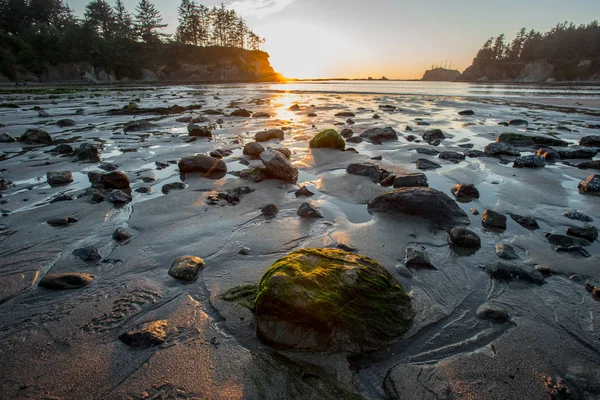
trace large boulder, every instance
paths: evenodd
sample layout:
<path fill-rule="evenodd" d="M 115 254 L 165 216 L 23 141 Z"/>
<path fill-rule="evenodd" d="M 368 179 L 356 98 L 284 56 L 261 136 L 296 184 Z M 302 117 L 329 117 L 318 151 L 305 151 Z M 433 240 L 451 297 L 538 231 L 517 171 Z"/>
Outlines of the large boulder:
<path fill-rule="evenodd" d="M 100 175 L 100 183 L 104 189 L 118 189 L 122 190 L 126 189 L 130 189 L 130 181 L 127 176 L 127 175 L 120 171 L 113 171 Z"/>
<path fill-rule="evenodd" d="M 202 173 L 206 177 L 214 179 L 219 179 L 226 175 L 227 171 L 227 166 L 222 160 L 203 155 L 198 155 L 194 156 L 186 157 L 179 161 L 178 166 L 181 173 Z"/>
<path fill-rule="evenodd" d="M 396 131 L 390 127 L 384 128 L 375 128 L 367 130 L 360 135 L 360 138 L 371 141 L 379 142 L 384 141 L 391 141 L 398 140 L 398 136 Z"/>
<path fill-rule="evenodd" d="M 430 144 L 432 144 L 443 140 L 446 138 L 442 131 L 439 129 L 432 129 L 434 130 L 429 130 L 423 133 L 422 137 L 424 141 Z"/>
<path fill-rule="evenodd" d="M 586 180 L 579 182 L 578 189 L 581 194 L 589 194 L 591 195 L 600 196 L 600 175 L 593 174 L 589 176 Z"/>
<path fill-rule="evenodd" d="M 332 129 L 328 129 L 322 131 L 315 136 L 309 143 L 309 148 L 327 148 L 343 150 L 345 149 L 346 142 L 342 137 L 336 130 Z"/>
<path fill-rule="evenodd" d="M 270 178 L 277 179 L 287 182 L 294 183 L 298 180 L 298 171 L 284 155 L 270 148 L 260 154 L 260 158 L 266 168 L 265 175 Z"/>
<path fill-rule="evenodd" d="M 409 329 L 413 316 L 411 301 L 397 280 L 377 262 L 364 256 L 335 249 L 303 249 L 294 252 L 276 261 L 266 272 L 260 282 L 255 303 L 258 338 L 264 342 L 281 348 L 320 351 L 344 350 L 356 353 L 384 347 L 395 341 Z"/>
<path fill-rule="evenodd" d="M 423 218 L 431 221 L 443 227 L 452 227 L 458 225 L 465 225 L 470 223 L 467 214 L 449 197 L 445 194 L 434 189 L 419 187 L 398 188 L 375 198 L 368 203 L 368 210 L 372 213 L 384 213 L 411 216 Z"/>

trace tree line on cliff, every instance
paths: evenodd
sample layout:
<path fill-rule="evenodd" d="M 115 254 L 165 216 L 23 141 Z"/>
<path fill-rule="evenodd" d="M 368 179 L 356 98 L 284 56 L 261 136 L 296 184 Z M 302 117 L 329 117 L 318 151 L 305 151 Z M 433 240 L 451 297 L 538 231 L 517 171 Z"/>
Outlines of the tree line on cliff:
<path fill-rule="evenodd" d="M 222 57 L 228 53 L 227 49 L 258 50 L 264 40 L 252 31 L 241 16 L 222 5 L 209 8 L 192 0 L 182 0 L 178 9 L 179 23 L 174 36 L 162 32 L 167 26 L 163 21 L 161 14 L 149 0 L 139 0 L 134 12 L 130 13 L 121 0 L 112 5 L 105 0 L 92 0 L 87 4 L 82 18 L 77 18 L 64 0 L 0 0 L 0 73 L 12 79 L 16 77 L 18 68 L 23 68 L 35 74 L 41 74 L 46 64 L 54 65 L 84 61 L 107 67 L 115 72 L 117 76 L 138 77 L 143 61 L 143 57 L 154 53 L 163 53 L 181 54 L 188 46 L 203 47 L 215 47 L 213 53 Z"/>
<path fill-rule="evenodd" d="M 558 24 L 547 32 L 543 33 L 523 28 L 519 30 L 513 40 L 508 43 L 504 34 L 489 38 L 478 52 L 473 61 L 472 70 L 484 71 L 494 67 L 499 68 L 541 61 L 547 62 L 555 67 L 555 78 L 561 80 L 569 80 L 586 78 L 585 74 L 590 74 L 600 70 L 600 25 L 596 19 L 590 23 L 577 26 L 575 24 L 566 22 Z"/>

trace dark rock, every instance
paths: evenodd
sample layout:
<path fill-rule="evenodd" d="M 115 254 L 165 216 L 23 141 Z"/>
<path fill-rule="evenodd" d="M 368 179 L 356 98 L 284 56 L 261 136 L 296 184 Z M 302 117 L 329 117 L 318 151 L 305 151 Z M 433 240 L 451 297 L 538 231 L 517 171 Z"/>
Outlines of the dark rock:
<path fill-rule="evenodd" d="M 600 147 L 600 136 L 598 135 L 593 135 L 591 136 L 586 136 L 581 138 L 580 141 L 580 146 L 589 147 Z"/>
<path fill-rule="evenodd" d="M 600 170 L 600 160 L 590 160 L 592 161 L 587 161 L 580 163 L 579 163 L 575 166 L 580 169 L 593 169 Z"/>
<path fill-rule="evenodd" d="M 91 196 L 91 202 L 95 204 L 105 201 L 106 195 L 106 193 L 102 190 L 92 189 Z"/>
<path fill-rule="evenodd" d="M 418 247 L 407 247 L 405 251 L 405 266 L 408 268 L 414 268 L 437 269 L 431 262 L 429 257 L 423 245 Z"/>
<path fill-rule="evenodd" d="M 236 187 L 238 188 L 229 189 L 225 192 L 219 192 L 217 195 L 218 199 L 226 200 L 229 204 L 237 204 L 241 201 L 241 197 L 246 194 L 253 193 L 255 190 L 248 187 Z"/>
<path fill-rule="evenodd" d="M 109 192 L 106 196 L 105 200 L 111 203 L 119 204 L 122 203 L 127 203 L 132 201 L 132 197 L 128 194 L 123 191 L 118 189 L 114 189 Z"/>
<path fill-rule="evenodd" d="M 314 193 L 309 190 L 306 186 L 302 186 L 300 189 L 295 192 L 296 199 L 297 198 L 302 196 L 309 197 L 310 197 L 314 195 Z"/>
<path fill-rule="evenodd" d="M 525 120 L 521 119 L 513 119 L 515 120 L 510 120 L 508 123 L 508 125 L 513 126 L 521 126 L 525 125 L 525 126 L 529 125 L 529 122 Z"/>
<path fill-rule="evenodd" d="M 451 188 L 451 192 L 457 199 L 462 200 L 469 201 L 472 199 L 479 199 L 480 195 L 479 191 L 477 189 L 474 185 L 470 184 L 457 184 Z"/>
<path fill-rule="evenodd" d="M 422 173 L 410 173 L 404 175 L 396 176 L 393 182 L 394 188 L 413 187 L 428 187 L 428 181 L 426 175 Z"/>
<path fill-rule="evenodd" d="M 206 127 L 202 127 L 197 125 L 191 124 L 187 126 L 187 128 L 189 136 L 196 137 L 212 137 L 212 133 L 210 129 Z"/>
<path fill-rule="evenodd" d="M 263 142 L 271 140 L 284 140 L 284 134 L 283 130 L 279 129 L 269 129 L 267 130 L 258 132 L 255 134 L 255 138 L 256 142 Z"/>
<path fill-rule="evenodd" d="M 497 305 L 487 303 L 480 306 L 477 310 L 477 316 L 482 319 L 491 321 L 495 323 L 504 323 L 510 320 L 508 313 L 501 307 Z"/>
<path fill-rule="evenodd" d="M 343 351 L 358 353 L 384 347 L 398 340 L 410 327 L 413 315 L 410 299 L 398 281 L 377 262 L 364 256 L 335 249 L 301 249 L 278 260 L 267 271 L 260 282 L 255 304 L 258 339 L 266 343 L 281 348 L 317 351 Z"/>
<path fill-rule="evenodd" d="M 576 227 L 569 227 L 566 232 L 568 236 L 572 236 L 584 239 L 590 242 L 594 242 L 598 237 L 598 229 L 593 226 L 589 225 L 582 228 Z"/>
<path fill-rule="evenodd" d="M 144 324 L 128 332 L 119 335 L 119 339 L 129 347 L 138 348 L 147 348 L 157 346 L 165 342 L 167 334 L 166 331 L 168 324 L 166 320 L 159 320 Z"/>
<path fill-rule="evenodd" d="M 159 127 L 159 126 L 149 121 L 141 120 L 137 121 L 131 121 L 127 123 L 124 127 L 124 132 L 135 132 L 151 130 Z"/>
<path fill-rule="evenodd" d="M 378 114 L 374 114 L 372 117 L 372 119 L 380 119 L 381 118 Z"/>
<path fill-rule="evenodd" d="M 244 109 L 240 109 L 233 111 L 230 115 L 230 116 L 239 117 L 249 118 L 252 115 L 248 110 Z"/>
<path fill-rule="evenodd" d="M 582 238 L 570 236 L 555 234 L 547 234 L 547 239 L 552 245 L 557 246 L 565 247 L 578 246 L 589 246 L 591 243 L 587 240 Z"/>
<path fill-rule="evenodd" d="M 343 243 L 338 243 L 335 247 L 339 249 L 348 252 L 355 252 L 357 249 L 351 246 L 347 245 Z"/>
<path fill-rule="evenodd" d="M 135 192 L 144 194 L 148 194 L 152 193 L 152 188 L 150 187 L 140 187 L 136 189 Z"/>
<path fill-rule="evenodd" d="M 360 138 L 373 142 L 376 141 L 376 142 L 391 141 L 398 140 L 398 136 L 396 131 L 390 127 L 384 128 L 374 128 L 364 131 L 360 136 Z"/>
<path fill-rule="evenodd" d="M 433 169 L 442 168 L 442 166 L 436 163 L 426 159 L 417 159 L 415 163 L 416 163 L 416 168 L 422 170 L 429 170 Z"/>
<path fill-rule="evenodd" d="M 352 143 L 357 144 L 363 142 L 363 140 L 362 138 L 357 136 L 354 136 L 347 139 L 346 140 L 347 143 Z"/>
<path fill-rule="evenodd" d="M 125 241 L 133 237 L 133 234 L 124 228 L 120 227 L 115 230 L 115 231 L 112 236 L 114 240 L 120 242 Z"/>
<path fill-rule="evenodd" d="M 0 134 L 0 143 L 7 143 L 16 142 L 17 140 L 9 134 L 5 132 L 1 133 Z"/>
<path fill-rule="evenodd" d="M 556 252 L 561 253 L 567 253 L 571 255 L 583 257 L 587 258 L 591 257 L 591 256 L 588 251 L 583 248 L 584 247 L 577 245 L 573 245 L 575 246 L 558 246 L 555 248 Z"/>
<path fill-rule="evenodd" d="M 486 155 L 490 156 L 503 155 L 516 156 L 520 156 L 521 154 L 516 148 L 512 146 L 505 143 L 500 143 L 494 142 L 487 145 L 484 149 Z"/>
<path fill-rule="evenodd" d="M 545 167 L 546 164 L 545 159 L 537 155 L 529 155 L 527 156 L 522 156 L 517 158 L 514 162 L 513 167 L 516 168 L 538 168 Z"/>
<path fill-rule="evenodd" d="M 214 150 L 209 153 L 210 157 L 221 159 L 224 157 L 230 156 L 233 152 L 230 150 L 217 149 L 215 150 Z"/>
<path fill-rule="evenodd" d="M 288 108 L 288 110 L 293 111 L 298 111 L 300 110 L 300 106 L 296 103 L 297 104 L 294 104 Z"/>
<path fill-rule="evenodd" d="M 183 117 L 176 119 L 177 122 L 182 123 L 192 124 L 205 123 L 209 123 L 211 122 L 209 118 L 202 116 L 197 117 L 193 117 L 189 116 L 191 117 Z"/>
<path fill-rule="evenodd" d="M 238 172 L 234 171 L 230 173 L 243 179 L 251 181 L 258 183 L 264 181 L 268 177 L 264 174 L 266 173 L 264 168 L 254 168 L 250 169 L 245 169 Z"/>
<path fill-rule="evenodd" d="M 352 112 L 344 111 L 346 112 L 340 112 L 334 115 L 337 117 L 355 117 L 355 114 Z"/>
<path fill-rule="evenodd" d="M 458 114 L 462 116 L 471 116 L 475 114 L 473 110 L 463 110 L 465 111 L 460 111 Z"/>
<path fill-rule="evenodd" d="M 261 209 L 261 214 L 271 218 L 276 216 L 277 215 L 279 211 L 278 207 L 272 204 L 266 206 Z"/>
<path fill-rule="evenodd" d="M 271 149 L 268 149 L 260 154 L 260 158 L 266 168 L 265 173 L 266 176 L 273 179 L 278 179 L 286 182 L 295 183 L 298 178 L 298 171 L 285 156 L 278 152 Z"/>
<path fill-rule="evenodd" d="M 300 207 L 297 213 L 300 217 L 315 218 L 323 218 L 323 216 L 321 212 L 317 209 L 308 203 L 303 203 Z"/>
<path fill-rule="evenodd" d="M 130 182 L 127 176 L 123 172 L 119 171 L 111 171 L 113 172 L 106 173 L 101 175 L 100 180 L 101 185 L 106 189 L 114 189 L 125 190 L 130 189 Z M 90 181 L 93 179 L 89 177 Z M 87 176 L 90 177 L 90 175 Z"/>
<path fill-rule="evenodd" d="M 166 184 L 162 186 L 161 191 L 162 193 L 166 195 L 170 193 L 171 191 L 176 190 L 182 190 L 186 188 L 186 185 L 182 182 L 174 182 L 172 183 Z"/>
<path fill-rule="evenodd" d="M 439 153 L 438 158 L 450 161 L 456 163 L 458 163 L 464 160 L 465 156 L 462 154 L 456 152 L 448 151 L 444 151 Z"/>
<path fill-rule="evenodd" d="M 94 280 L 94 276 L 89 274 L 70 272 L 71 273 L 48 274 L 39 282 L 38 286 L 48 289 L 57 290 L 68 290 L 81 288 L 87 286 Z"/>
<path fill-rule="evenodd" d="M 390 187 L 394 185 L 394 182 L 397 177 L 396 175 L 391 174 L 381 180 L 380 185 L 383 187 Z"/>
<path fill-rule="evenodd" d="M 317 113 L 312 112 L 306 115 L 309 117 L 317 117 Z"/>
<path fill-rule="evenodd" d="M 47 174 L 47 181 L 51 186 L 58 185 L 65 185 L 73 182 L 73 177 L 71 171 L 48 171 Z"/>
<path fill-rule="evenodd" d="M 405 215 L 423 218 L 431 221 L 443 227 L 449 227 L 461 224 L 469 224 L 469 219 L 465 212 L 451 199 L 443 193 L 433 189 L 418 187 L 404 188 L 395 189 L 372 200 L 368 204 L 368 211 L 371 213 L 381 213 Z"/>
<path fill-rule="evenodd" d="M 357 163 L 355 164 L 348 164 L 346 171 L 349 174 L 363 176 L 370 178 L 374 183 L 380 183 L 383 172 L 377 165 L 369 163 Z"/>
<path fill-rule="evenodd" d="M 99 262 L 102 258 L 97 248 L 93 246 L 86 246 L 86 247 L 74 250 L 72 253 L 75 257 L 77 257 L 86 262 Z"/>
<path fill-rule="evenodd" d="M 243 150 L 243 154 L 249 156 L 253 157 L 257 157 L 264 151 L 265 151 L 264 147 L 260 144 L 256 142 L 252 142 L 245 145 Z"/>
<path fill-rule="evenodd" d="M 570 211 L 563 213 L 563 216 L 570 219 L 574 220 L 578 220 L 584 222 L 589 222 L 589 223 L 593 222 L 593 218 L 590 217 L 580 212 L 573 211 Z"/>
<path fill-rule="evenodd" d="M 88 143 L 82 143 L 79 147 L 74 154 L 80 161 L 99 162 L 100 160 L 100 150 L 98 146 L 94 144 Z"/>
<path fill-rule="evenodd" d="M 494 211 L 487 209 L 482 216 L 482 222 L 484 226 L 485 226 L 502 230 L 505 230 L 507 226 L 507 217 Z"/>
<path fill-rule="evenodd" d="M 511 281 L 515 277 L 524 281 L 541 285 L 544 283 L 544 276 L 538 271 L 532 267 L 521 265 L 500 262 L 480 267 L 494 279 L 504 281 Z"/>
<path fill-rule="evenodd" d="M 434 156 L 436 156 L 441 153 L 440 152 L 434 149 L 423 147 L 425 148 L 416 148 L 415 150 L 418 154 L 422 154 Z"/>
<path fill-rule="evenodd" d="M 252 114 L 253 119 L 254 118 L 270 118 L 271 116 L 271 115 L 265 112 L 256 112 Z"/>
<path fill-rule="evenodd" d="M 169 275 L 175 278 L 186 282 L 190 282 L 196 279 L 197 274 L 204 265 L 204 259 L 194 256 L 182 256 L 177 258 L 172 262 L 171 267 L 168 272 Z"/>
<path fill-rule="evenodd" d="M 470 150 L 465 152 L 462 154 L 466 157 L 464 158 L 478 158 L 485 157 L 488 155 L 484 152 L 479 150 Z"/>
<path fill-rule="evenodd" d="M 348 119 L 346 122 L 346 124 L 350 125 L 354 125 L 355 123 L 352 119 Z"/>
<path fill-rule="evenodd" d="M 514 214 L 510 214 L 511 218 L 512 219 L 520 225 L 525 228 L 531 230 L 536 230 L 540 228 L 535 218 L 531 217 L 522 216 Z"/>
<path fill-rule="evenodd" d="M 70 119 L 60 119 L 62 120 L 58 120 L 56 124 L 57 126 L 62 128 L 67 127 L 71 127 L 76 125 L 76 123 L 74 120 Z"/>
<path fill-rule="evenodd" d="M 53 141 L 52 137 L 46 132 L 42 130 L 38 129 L 29 129 L 18 139 L 22 142 L 29 145 L 52 145 Z"/>
<path fill-rule="evenodd" d="M 119 167 L 118 165 L 111 163 L 105 162 L 98 165 L 98 168 L 108 172 L 116 171 Z"/>
<path fill-rule="evenodd" d="M 594 148 L 569 148 L 557 150 L 558 154 L 560 155 L 561 159 L 591 159 L 598 154 L 599 150 Z"/>
<path fill-rule="evenodd" d="M 461 227 L 455 227 L 450 231 L 449 236 L 450 243 L 455 246 L 459 247 L 477 249 L 481 247 L 481 241 L 478 235 L 474 232 L 468 229 Z"/>
<path fill-rule="evenodd" d="M 423 133 L 422 136 L 423 140 L 428 143 L 431 144 L 437 141 L 441 141 L 445 139 L 446 138 L 442 131 L 439 129 L 432 129 L 434 130 L 429 130 Z"/>
<path fill-rule="evenodd" d="M 201 173 L 204 177 L 212 179 L 219 179 L 226 175 L 227 171 L 227 166 L 222 160 L 203 155 L 198 155 L 194 156 L 186 157 L 179 161 L 178 166 L 181 173 Z"/>
<path fill-rule="evenodd" d="M 466 149 L 471 149 L 475 146 L 474 145 L 473 143 L 468 143 L 464 144 L 459 144 L 458 147 Z"/>
<path fill-rule="evenodd" d="M 533 146 L 535 143 L 533 137 L 528 135 L 517 133 L 502 133 L 497 139 L 497 143 L 504 143 L 512 146 L 519 147 L 524 147 Z"/>
<path fill-rule="evenodd" d="M 341 136 L 346 139 L 347 138 L 349 138 L 353 136 L 353 131 L 351 129 L 347 128 L 344 128 L 340 133 Z"/>
<path fill-rule="evenodd" d="M 600 196 L 600 176 L 595 174 L 590 176 L 585 180 L 580 182 L 578 186 L 579 193 L 583 194 L 587 194 L 596 196 Z"/>
<path fill-rule="evenodd" d="M 310 148 L 328 148 L 335 149 L 344 150 L 346 143 L 340 134 L 336 130 L 332 129 L 327 129 L 317 134 L 314 138 L 310 140 L 309 145 Z"/>
<path fill-rule="evenodd" d="M 497 256 L 503 259 L 508 260 L 512 260 L 517 259 L 519 258 L 515 251 L 514 247 L 511 245 L 507 243 L 498 243 L 495 250 Z"/>
<path fill-rule="evenodd" d="M 71 217 L 62 217 L 58 218 L 54 218 L 47 220 L 47 223 L 52 226 L 67 226 L 75 223 L 79 221 L 77 218 Z"/>
<path fill-rule="evenodd" d="M 541 157 L 547 162 L 552 162 L 556 161 L 560 159 L 560 157 L 559 153 L 554 150 L 550 148 L 540 148 L 542 149 L 538 149 L 536 154 Z"/>
<path fill-rule="evenodd" d="M 60 144 L 51 150 L 49 151 L 53 153 L 66 154 L 72 154 L 74 151 L 73 147 L 67 144 L 63 144 Z"/>

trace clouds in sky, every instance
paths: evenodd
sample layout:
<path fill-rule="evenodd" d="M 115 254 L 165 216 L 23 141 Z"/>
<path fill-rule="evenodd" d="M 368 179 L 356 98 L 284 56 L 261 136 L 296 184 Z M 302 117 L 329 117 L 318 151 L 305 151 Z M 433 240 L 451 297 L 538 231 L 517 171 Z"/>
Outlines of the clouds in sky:
<path fill-rule="evenodd" d="M 269 15 L 274 14 L 282 10 L 296 1 L 297 0 L 237 0 L 228 5 L 229 7 L 236 10 L 240 14 L 244 16 L 250 16 L 259 18 L 263 18 Z"/>

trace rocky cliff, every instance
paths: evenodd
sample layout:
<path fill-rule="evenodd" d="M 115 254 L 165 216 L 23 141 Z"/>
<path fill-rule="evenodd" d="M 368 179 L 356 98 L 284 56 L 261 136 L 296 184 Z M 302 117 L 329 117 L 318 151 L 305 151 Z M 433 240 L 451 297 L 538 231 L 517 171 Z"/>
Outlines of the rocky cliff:
<path fill-rule="evenodd" d="M 461 75 L 459 71 L 455 70 L 451 70 L 442 68 L 437 68 L 426 71 L 422 79 L 424 81 L 453 81 L 457 79 Z"/>
<path fill-rule="evenodd" d="M 91 83 L 164 82 L 234 82 L 277 81 L 282 79 L 281 75 L 275 72 L 269 62 L 268 54 L 261 51 L 251 51 L 237 48 L 199 47 L 173 44 L 163 45 L 140 45 L 132 56 L 131 62 L 124 66 L 120 63 L 94 60 L 67 63 L 55 65 L 45 62 L 41 72 L 32 72 L 20 65 L 15 66 L 17 80 L 24 82 L 57 83 Z M 0 81 L 9 81 L 4 77 L 0 77 Z"/>

